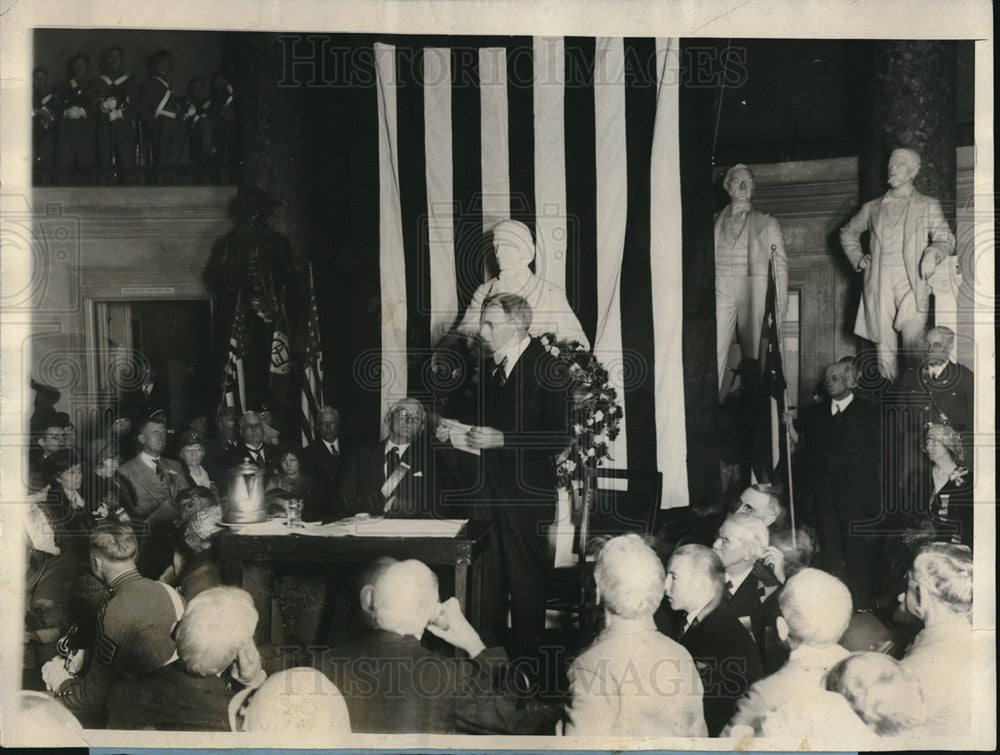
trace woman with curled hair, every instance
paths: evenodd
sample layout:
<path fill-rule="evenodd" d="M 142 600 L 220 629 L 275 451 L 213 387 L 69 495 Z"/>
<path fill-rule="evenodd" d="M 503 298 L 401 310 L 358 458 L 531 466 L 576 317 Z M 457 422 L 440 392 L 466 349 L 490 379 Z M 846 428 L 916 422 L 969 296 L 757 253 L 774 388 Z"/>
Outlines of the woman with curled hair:
<path fill-rule="evenodd" d="M 266 677 L 253 638 L 258 619 L 251 595 L 240 588 L 220 586 L 204 591 L 189 602 L 173 633 L 178 659 L 142 677 L 124 680 L 113 689 L 109 703 L 108 728 L 203 731 L 229 731 L 228 706 L 233 696 L 244 688 L 260 686 Z"/>
<path fill-rule="evenodd" d="M 265 500 L 270 514 L 284 514 L 284 505 L 286 501 L 293 499 L 303 500 L 303 510 L 312 511 L 317 493 L 313 477 L 303 472 L 303 452 L 300 445 L 292 443 L 283 443 L 279 448 L 277 458 L 281 473 L 270 480 L 266 486 Z"/>
<path fill-rule="evenodd" d="M 919 683 L 891 656 L 873 652 L 864 652 L 853 654 L 833 666 L 825 676 L 825 689 L 843 695 L 854 711 L 874 733 L 880 736 L 896 736 L 911 735 L 918 732 L 925 720 L 924 699 Z"/>

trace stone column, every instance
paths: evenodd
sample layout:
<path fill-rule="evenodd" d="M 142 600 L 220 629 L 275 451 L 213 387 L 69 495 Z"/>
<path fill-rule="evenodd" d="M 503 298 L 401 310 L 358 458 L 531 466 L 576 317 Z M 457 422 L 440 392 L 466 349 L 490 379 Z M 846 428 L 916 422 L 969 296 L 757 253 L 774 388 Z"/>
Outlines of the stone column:
<path fill-rule="evenodd" d="M 891 149 L 899 146 L 910 147 L 921 153 L 921 168 L 914 184 L 919 191 L 940 200 L 948 218 L 953 223 L 956 186 L 956 144 L 955 123 L 956 101 L 956 47 L 953 41 L 879 41 L 871 43 L 871 77 L 866 96 L 866 124 L 860 163 L 861 200 L 866 201 L 886 192 L 886 167 Z"/>
<path fill-rule="evenodd" d="M 277 38 L 281 35 L 265 33 L 239 34 L 236 92 L 238 111 L 238 130 L 240 162 L 239 185 L 241 189 L 253 187 L 263 189 L 282 202 L 270 217 L 271 227 L 290 238 L 296 269 L 303 270 L 308 257 L 308 216 L 306 203 L 312 188 L 309 172 L 314 150 L 305 142 L 309 115 L 305 86 L 278 86 L 284 79 L 285 49 Z"/>

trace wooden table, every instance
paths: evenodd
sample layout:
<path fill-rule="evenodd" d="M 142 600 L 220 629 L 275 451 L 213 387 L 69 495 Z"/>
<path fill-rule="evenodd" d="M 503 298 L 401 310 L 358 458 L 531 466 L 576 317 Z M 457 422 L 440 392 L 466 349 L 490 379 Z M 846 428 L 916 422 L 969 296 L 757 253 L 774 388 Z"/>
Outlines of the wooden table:
<path fill-rule="evenodd" d="M 255 639 L 259 645 L 270 642 L 271 612 L 271 586 L 272 566 L 277 563 L 334 563 L 367 565 L 382 557 L 420 560 L 436 571 L 445 568 L 454 573 L 454 590 L 464 613 L 474 627 L 480 628 L 481 584 L 481 558 L 487 543 L 490 523 L 471 520 L 456 537 L 374 537 L 286 535 L 262 536 L 241 535 L 236 532 L 223 533 L 221 544 L 221 556 L 228 582 L 239 584 L 251 594 L 259 615 Z"/>

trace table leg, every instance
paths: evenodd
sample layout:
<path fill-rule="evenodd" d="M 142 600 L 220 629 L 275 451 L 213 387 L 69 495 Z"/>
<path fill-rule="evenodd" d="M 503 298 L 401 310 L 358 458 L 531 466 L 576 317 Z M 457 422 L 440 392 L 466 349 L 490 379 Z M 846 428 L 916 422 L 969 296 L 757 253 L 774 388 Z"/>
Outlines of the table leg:
<path fill-rule="evenodd" d="M 463 613 L 471 622 L 471 618 L 469 617 L 467 608 L 469 603 L 468 586 L 468 566 L 462 562 L 455 565 L 455 595 L 458 600 Z"/>
<path fill-rule="evenodd" d="M 270 564 L 266 562 L 244 562 L 242 572 L 242 586 L 252 597 L 259 616 L 254 636 L 255 643 L 259 646 L 271 642 L 271 576 L 272 572 Z"/>

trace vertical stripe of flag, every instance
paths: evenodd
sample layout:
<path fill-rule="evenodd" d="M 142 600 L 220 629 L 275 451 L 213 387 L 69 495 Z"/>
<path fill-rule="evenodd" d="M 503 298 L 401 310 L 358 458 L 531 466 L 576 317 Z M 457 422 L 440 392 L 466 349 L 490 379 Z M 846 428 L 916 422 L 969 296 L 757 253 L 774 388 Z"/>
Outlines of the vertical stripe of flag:
<path fill-rule="evenodd" d="M 229 341 L 227 360 L 223 372 L 222 401 L 226 407 L 236 407 L 242 412 L 246 409 L 245 386 L 243 367 L 243 355 L 245 350 L 247 335 L 247 329 L 244 310 L 242 302 L 242 291 L 238 291 L 237 296 L 233 324 Z"/>
<path fill-rule="evenodd" d="M 534 75 L 532 88 L 534 121 L 535 225 L 536 250 L 535 273 L 563 289 L 567 289 L 566 272 L 566 250 L 567 238 L 565 120 L 564 108 L 565 96 L 565 49 L 562 37 L 536 37 L 533 42 Z"/>
<path fill-rule="evenodd" d="M 459 313 L 455 264 L 454 225 L 455 204 L 453 194 L 451 65 L 450 50 L 443 48 L 426 48 L 423 55 L 425 168 L 426 172 L 428 253 L 430 262 L 430 340 L 432 347 L 451 327 Z"/>
<path fill-rule="evenodd" d="M 381 306 L 381 373 L 380 400 L 382 418 L 394 401 L 407 395 L 407 311 L 404 251 L 403 247 L 397 136 L 397 98 L 395 46 L 375 43 L 376 84 L 378 97 L 379 165 L 379 251 Z"/>
<path fill-rule="evenodd" d="M 480 121 L 479 56 L 477 50 L 460 46 L 451 50 L 452 98 L 452 142 L 454 199 L 457 205 L 454 227 L 455 239 L 455 260 L 459 313 L 464 313 L 476 288 L 484 282 L 483 268 L 485 252 L 483 228 L 481 143 Z"/>
<path fill-rule="evenodd" d="M 309 264 L 309 311 L 307 316 L 303 362 L 303 375 L 300 400 L 300 425 L 303 447 L 307 446 L 314 440 L 313 431 L 318 415 L 318 409 L 324 405 L 323 384 L 323 359 L 319 326 L 319 318 L 312 264 Z"/>
<path fill-rule="evenodd" d="M 420 48 L 397 48 L 397 136 L 401 217 L 403 242 L 406 310 L 406 342 L 408 371 L 407 390 L 420 399 L 423 366 L 429 361 L 431 340 L 431 289 L 427 226 L 427 201 L 425 151 L 424 91 L 422 74 L 424 51 Z"/>
<path fill-rule="evenodd" d="M 525 224 L 534 236 L 536 212 L 534 182 L 534 135 L 533 60 L 533 45 L 530 37 L 511 38 L 506 54 L 507 76 L 509 177 L 510 189 L 510 217 Z M 561 280 L 557 285 L 562 286 Z"/>
<path fill-rule="evenodd" d="M 595 343 L 597 324 L 597 247 L 596 166 L 593 75 L 594 69 L 595 39 L 591 38 L 566 38 L 564 43 L 566 84 L 564 97 L 566 197 L 568 227 L 565 288 L 568 300 L 590 342 Z"/>
<path fill-rule="evenodd" d="M 657 459 L 655 412 L 656 397 L 653 380 L 657 356 L 654 352 L 652 286 L 650 264 L 650 205 L 645 199 L 650 193 L 650 165 L 656 102 L 655 75 L 655 44 L 651 38 L 624 40 L 624 99 L 625 103 L 624 118 L 627 149 L 624 162 L 627 175 L 627 217 L 622 256 L 620 286 L 621 340 L 625 390 L 624 396 L 627 419 L 626 437 L 628 465 L 637 470 L 655 470 Z"/>
<path fill-rule="evenodd" d="M 483 230 L 488 233 L 498 221 L 510 218 L 510 188 L 508 134 L 507 69 L 505 48 L 480 48 L 479 53 L 481 121 L 481 145 Z"/>
<path fill-rule="evenodd" d="M 368 45 L 359 49 L 349 62 L 352 75 L 360 82 L 346 91 L 347 106 L 345 114 L 349 123 L 349 148 L 347 158 L 350 172 L 349 213 L 350 223 L 348 229 L 353 256 L 354 271 L 350 292 L 349 349 L 342 357 L 351 367 L 344 371 L 351 387 L 349 398 L 341 408 L 344 416 L 344 435 L 356 443 L 376 442 L 379 438 L 381 426 L 381 377 L 379 368 L 382 358 L 382 322 L 380 264 L 378 250 L 380 246 L 380 192 L 382 165 L 379 159 L 380 129 L 379 82 L 374 72 L 374 46 Z"/>
<path fill-rule="evenodd" d="M 681 225 L 676 221 L 677 214 L 669 209 L 681 207 L 679 133 L 679 60 L 678 39 L 657 38 L 656 43 L 656 110 L 650 164 L 650 249 L 651 297 L 653 312 L 654 377 L 657 467 L 663 475 L 662 507 L 667 508 L 686 505 L 688 501 L 682 349 L 683 317 L 683 301 L 680 291 L 683 258 Z"/>
<path fill-rule="evenodd" d="M 620 397 L 625 398 L 625 368 L 622 358 L 622 328 L 620 278 L 623 257 L 628 203 L 626 153 L 626 142 L 623 39 L 619 38 L 598 38 L 596 42 L 594 74 L 597 246 L 597 330 L 594 342 L 594 354 L 608 367 L 609 381 L 616 389 Z M 609 451 L 616 467 L 627 468 L 627 418 L 629 407 L 626 403 L 618 439 L 612 443 Z"/>

